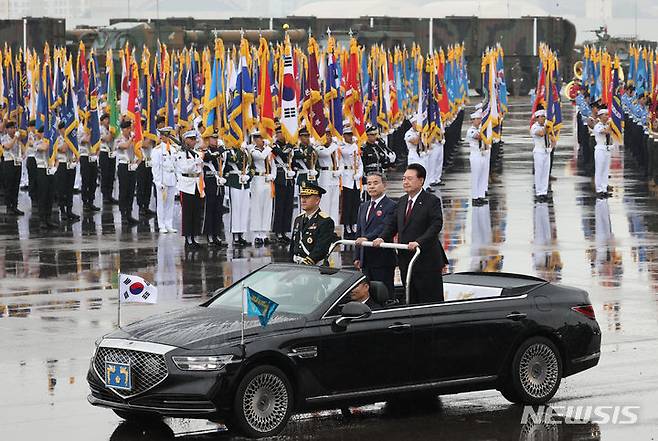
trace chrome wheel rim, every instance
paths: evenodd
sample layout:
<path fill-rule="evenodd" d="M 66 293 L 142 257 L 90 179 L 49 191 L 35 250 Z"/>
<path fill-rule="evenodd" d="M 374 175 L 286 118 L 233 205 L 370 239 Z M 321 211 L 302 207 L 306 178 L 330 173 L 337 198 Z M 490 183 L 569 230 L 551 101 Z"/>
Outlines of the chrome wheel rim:
<path fill-rule="evenodd" d="M 243 409 L 245 418 L 248 424 L 255 430 L 262 433 L 266 433 L 275 429 L 283 422 L 288 408 L 288 393 L 284 382 L 279 376 L 268 373 L 264 373 L 258 375 L 251 380 L 247 386 L 243 398 Z"/>
<path fill-rule="evenodd" d="M 520 361 L 519 370 L 520 382 L 525 392 L 530 396 L 536 399 L 540 399 L 550 394 L 557 383 L 559 370 L 557 357 L 553 350 L 545 344 L 538 343 L 530 346 L 524 351 Z"/>

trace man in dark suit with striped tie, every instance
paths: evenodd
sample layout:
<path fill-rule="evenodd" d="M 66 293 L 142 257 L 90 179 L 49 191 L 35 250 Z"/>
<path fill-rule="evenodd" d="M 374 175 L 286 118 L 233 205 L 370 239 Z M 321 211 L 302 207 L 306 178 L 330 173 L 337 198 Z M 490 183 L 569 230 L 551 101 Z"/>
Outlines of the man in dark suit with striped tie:
<path fill-rule="evenodd" d="M 398 255 L 399 266 L 402 279 L 406 284 L 406 277 L 410 261 L 416 248 L 420 247 L 421 253 L 414 265 L 411 278 L 410 299 L 410 304 L 430 303 L 443 301 L 442 269 L 448 262 L 447 257 L 439 240 L 439 234 L 443 225 L 441 200 L 422 189 L 427 175 L 425 168 L 419 164 L 409 164 L 403 176 L 403 188 L 406 194 L 399 199 L 397 208 L 381 235 L 374 242 L 375 247 L 384 242 L 391 242 L 397 234 L 399 244 L 407 244 L 410 252 L 400 251 Z"/>
<path fill-rule="evenodd" d="M 356 233 L 357 237 L 356 241 L 357 245 L 365 241 L 372 241 L 381 235 L 388 221 L 395 214 L 396 203 L 385 195 L 386 181 L 383 175 L 378 172 L 368 173 L 366 189 L 371 199 L 360 204 L 358 212 Z M 373 281 L 380 281 L 387 287 L 391 298 L 394 292 L 394 274 L 396 263 L 396 255 L 394 250 L 368 247 L 357 247 L 356 249 L 354 265 Z"/>

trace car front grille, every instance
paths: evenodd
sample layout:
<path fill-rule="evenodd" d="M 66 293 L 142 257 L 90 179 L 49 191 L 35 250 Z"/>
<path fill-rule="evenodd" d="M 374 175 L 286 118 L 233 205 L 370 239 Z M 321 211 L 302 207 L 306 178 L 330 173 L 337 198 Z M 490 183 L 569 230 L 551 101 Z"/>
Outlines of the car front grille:
<path fill-rule="evenodd" d="M 101 380 L 105 383 L 105 365 L 106 361 L 110 362 L 130 364 L 131 368 L 132 382 L 132 390 L 111 389 L 122 397 L 129 397 L 137 395 L 152 388 L 161 382 L 167 377 L 168 373 L 164 357 L 163 355 L 139 351 L 106 347 L 99 347 L 95 356 L 94 365 L 97 374 Z"/>

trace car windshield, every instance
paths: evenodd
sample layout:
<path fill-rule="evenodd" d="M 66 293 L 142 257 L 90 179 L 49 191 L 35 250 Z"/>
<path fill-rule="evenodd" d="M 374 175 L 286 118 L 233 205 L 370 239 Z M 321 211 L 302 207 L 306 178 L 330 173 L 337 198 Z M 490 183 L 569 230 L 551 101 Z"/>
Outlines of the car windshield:
<path fill-rule="evenodd" d="M 224 291 L 209 304 L 209 308 L 224 308 L 241 309 L 242 286 L 250 288 L 273 301 L 278 303 L 277 312 L 300 314 L 304 315 L 312 312 L 330 296 L 331 296 L 338 287 L 349 278 L 349 274 L 338 272 L 332 274 L 308 268 L 296 268 L 288 266 L 267 266 L 247 276 L 243 281 L 232 286 Z"/>

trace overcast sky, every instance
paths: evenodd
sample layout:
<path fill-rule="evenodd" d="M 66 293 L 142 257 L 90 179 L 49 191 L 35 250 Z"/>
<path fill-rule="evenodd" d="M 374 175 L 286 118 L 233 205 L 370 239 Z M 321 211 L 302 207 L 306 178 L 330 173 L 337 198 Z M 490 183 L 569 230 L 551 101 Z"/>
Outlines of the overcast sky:
<path fill-rule="evenodd" d="M 364 15 L 413 16 L 477 15 L 506 17 L 510 15 L 543 15 L 564 16 L 576 25 L 578 31 L 577 42 L 594 38 L 594 34 L 590 30 L 606 24 L 611 35 L 629 37 L 637 35 L 641 39 L 658 40 L 658 0 L 581 0 L 577 1 L 505 0 L 492 1 L 416 0 L 195 0 L 187 2 L 176 0 L 0 0 L 0 18 L 19 18 L 26 15 L 66 17 L 68 29 L 80 24 L 99 25 L 108 24 L 109 19 L 117 17 L 162 18 L 169 17 L 224 18 L 235 16 L 279 17 L 289 15 L 314 15 L 339 17 Z"/>

